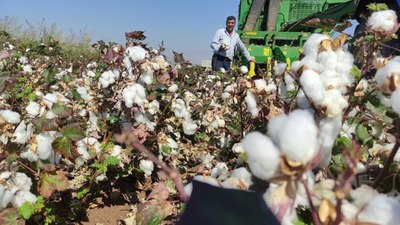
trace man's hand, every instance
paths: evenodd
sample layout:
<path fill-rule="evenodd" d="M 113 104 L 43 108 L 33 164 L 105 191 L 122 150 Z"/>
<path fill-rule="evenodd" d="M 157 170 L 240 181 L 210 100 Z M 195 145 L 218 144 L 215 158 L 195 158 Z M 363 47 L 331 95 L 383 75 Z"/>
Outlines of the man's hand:
<path fill-rule="evenodd" d="M 222 43 L 219 50 L 224 51 L 226 51 L 230 48 L 229 43 Z"/>

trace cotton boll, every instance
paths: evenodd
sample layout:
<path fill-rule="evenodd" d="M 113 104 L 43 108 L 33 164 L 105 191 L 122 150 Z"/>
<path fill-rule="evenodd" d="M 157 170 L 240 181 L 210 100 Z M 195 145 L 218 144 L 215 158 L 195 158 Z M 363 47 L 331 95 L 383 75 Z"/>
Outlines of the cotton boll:
<path fill-rule="evenodd" d="M 88 131 L 91 132 L 96 131 L 98 127 L 97 122 L 98 124 L 98 118 L 94 112 L 90 111 L 89 112 L 89 119 L 88 123 L 89 123 Z"/>
<path fill-rule="evenodd" d="M 307 109 L 310 108 L 310 104 L 308 99 L 307 98 L 307 97 L 302 89 L 300 89 L 297 94 L 296 97 L 296 102 L 299 107 L 303 109 Z"/>
<path fill-rule="evenodd" d="M 191 104 L 189 103 L 196 100 L 196 96 L 192 93 L 189 91 L 185 91 L 184 96 L 184 100 L 187 104 Z"/>
<path fill-rule="evenodd" d="M 317 58 L 317 62 L 319 62 L 321 66 L 321 71 L 331 70 L 335 70 L 338 62 L 338 58 L 336 53 L 334 51 L 330 50 L 326 50 L 319 53 Z"/>
<path fill-rule="evenodd" d="M 186 107 L 186 106 L 185 102 L 181 99 L 176 99 L 176 100 L 172 102 L 172 109 L 174 112 L 175 117 L 179 118 L 190 119 L 190 114 Z"/>
<path fill-rule="evenodd" d="M 225 87 L 224 92 L 234 92 L 234 91 L 237 87 L 237 83 L 232 83 L 234 84 L 231 84 Z"/>
<path fill-rule="evenodd" d="M 281 114 L 279 115 L 274 117 L 269 121 L 268 126 L 268 133 L 274 144 L 279 146 L 279 140 L 280 130 L 283 124 L 286 120 L 287 119 L 287 115 L 285 114 Z"/>
<path fill-rule="evenodd" d="M 351 71 L 354 65 L 354 56 L 349 52 L 343 50 L 343 49 L 340 48 L 335 51 L 338 59 L 336 66 L 336 72 L 339 74 L 349 74 Z"/>
<path fill-rule="evenodd" d="M 87 89 L 86 88 L 81 86 L 77 86 L 76 90 L 81 97 L 85 102 L 89 102 L 92 98 L 89 94 Z"/>
<path fill-rule="evenodd" d="M 252 132 L 248 133 L 242 141 L 243 148 L 247 154 L 248 158 L 247 159 L 251 172 L 257 177 L 264 180 L 268 180 L 274 176 L 275 176 L 279 168 L 280 162 L 280 155 L 279 151 L 268 137 L 258 132 Z"/>
<path fill-rule="evenodd" d="M 0 110 L 0 115 L 7 123 L 12 124 L 16 124 L 20 123 L 21 119 L 20 118 L 20 114 L 16 112 L 9 110 Z"/>
<path fill-rule="evenodd" d="M 244 153 L 244 149 L 243 148 L 242 143 L 235 143 L 232 148 L 232 152 L 236 153 L 237 154 Z"/>
<path fill-rule="evenodd" d="M 248 111 L 253 115 L 251 116 L 256 117 L 258 114 L 257 103 L 255 98 L 253 94 L 248 90 L 247 90 L 246 94 L 245 101 L 247 105 Z"/>
<path fill-rule="evenodd" d="M 389 37 L 393 34 L 398 30 L 398 25 L 396 12 L 392 10 L 388 9 L 388 10 L 377 11 L 372 13 L 370 17 L 368 18 L 367 25 L 368 29 L 379 36 L 384 37 Z"/>
<path fill-rule="evenodd" d="M 325 86 L 319 74 L 314 71 L 310 70 L 305 70 L 302 74 L 300 78 L 300 82 L 305 93 L 310 100 L 316 105 L 320 105 L 324 99 L 325 97 Z"/>
<path fill-rule="evenodd" d="M 260 92 L 267 89 L 267 85 L 265 80 L 263 79 L 257 79 L 255 80 L 254 81 L 255 86 L 258 92 L 259 90 Z"/>
<path fill-rule="evenodd" d="M 1 195 L 0 202 L 0 210 L 2 210 L 8 206 L 8 205 L 11 201 L 14 194 L 14 193 L 10 192 L 12 191 L 8 189 L 5 189 L 2 196 Z"/>
<path fill-rule="evenodd" d="M 366 205 L 367 204 L 373 200 L 378 194 L 378 192 L 377 192 L 369 186 L 365 185 L 362 185 L 356 189 L 352 190 L 350 193 L 350 195 L 353 201 L 352 202 L 356 207 L 361 208 L 365 207 Z"/>
<path fill-rule="evenodd" d="M 330 37 L 326 35 L 323 34 L 313 33 L 307 40 L 304 44 L 303 47 L 303 51 L 304 55 L 309 56 L 313 59 L 316 60 L 317 58 L 319 47 L 322 41 L 325 40 L 330 40 Z"/>
<path fill-rule="evenodd" d="M 222 73 L 226 73 L 226 70 L 222 67 L 218 70 Z"/>
<path fill-rule="evenodd" d="M 19 62 L 23 64 L 27 64 L 28 62 L 28 61 L 27 57 L 23 56 L 21 56 L 18 60 Z"/>
<path fill-rule="evenodd" d="M 279 63 L 273 67 L 273 71 L 275 76 L 278 76 L 283 75 L 287 67 L 287 64 L 285 63 Z"/>
<path fill-rule="evenodd" d="M 43 95 L 43 100 L 47 107 L 50 109 L 52 108 L 53 104 L 58 102 L 58 99 L 56 94 L 52 93 L 49 93 L 44 96 Z"/>
<path fill-rule="evenodd" d="M 296 89 L 295 80 L 287 73 L 285 73 L 284 78 L 284 83 L 285 81 L 287 91 L 294 91 Z"/>
<path fill-rule="evenodd" d="M 32 74 L 33 72 L 33 71 L 30 65 L 24 65 L 22 66 L 23 70 L 23 73 L 26 74 Z"/>
<path fill-rule="evenodd" d="M 393 111 L 397 113 L 399 116 L 400 114 L 400 88 L 397 88 L 392 94 L 390 100 Z"/>
<path fill-rule="evenodd" d="M 320 168 L 324 168 L 324 167 L 328 166 L 331 158 L 332 149 L 336 140 L 336 139 L 339 134 L 341 130 L 342 124 L 342 117 L 336 117 L 332 118 L 322 119 L 319 124 L 319 135 L 321 143 L 322 151 L 322 159 L 319 165 Z"/>
<path fill-rule="evenodd" d="M 26 202 L 35 203 L 37 199 L 35 195 L 28 191 L 18 191 L 13 197 L 11 202 L 13 207 L 15 208 L 19 208 L 21 206 Z"/>
<path fill-rule="evenodd" d="M 394 198 L 391 198 L 383 194 L 379 194 L 369 202 L 365 208 L 358 214 L 357 219 L 358 223 L 359 222 L 390 225 L 397 225 L 400 220 L 400 202 Z"/>
<path fill-rule="evenodd" d="M 335 89 L 331 89 L 327 91 L 326 92 L 326 97 L 320 105 L 326 109 L 325 114 L 328 118 L 338 117 L 342 115 L 343 110 L 348 106 L 348 103 L 341 93 L 337 90 Z"/>
<path fill-rule="evenodd" d="M 37 135 L 36 134 L 35 140 L 36 138 L 37 150 L 38 151 L 36 151 L 39 156 L 40 159 L 44 160 L 49 159 L 52 149 L 52 138 L 47 134 L 42 133 Z"/>
<path fill-rule="evenodd" d="M 309 56 L 305 56 L 301 61 L 300 60 L 301 66 L 303 66 L 307 69 L 317 71 L 315 72 L 319 72 L 322 71 L 322 67 L 314 58 Z"/>
<path fill-rule="evenodd" d="M 148 70 L 146 71 L 140 75 L 139 83 L 143 84 L 144 85 L 148 85 L 152 83 L 153 82 L 154 72 L 153 70 Z"/>
<path fill-rule="evenodd" d="M 391 98 L 387 96 L 380 92 L 379 91 L 377 95 L 380 102 L 381 103 L 385 106 L 388 107 L 392 107 L 392 104 L 393 100 L 391 100 Z"/>
<path fill-rule="evenodd" d="M 253 182 L 252 181 L 252 176 L 250 172 L 244 167 L 240 167 L 232 171 L 231 176 L 239 179 L 245 183 L 247 187 L 247 188 L 251 186 Z"/>
<path fill-rule="evenodd" d="M 187 119 L 182 122 L 183 130 L 186 135 L 191 135 L 195 134 L 196 131 L 198 126 L 197 125 L 194 121 Z"/>
<path fill-rule="evenodd" d="M 54 111 L 53 110 L 49 110 L 48 112 L 47 110 L 46 116 L 45 114 L 46 119 L 50 119 L 50 120 L 58 117 L 58 115 L 54 113 Z"/>
<path fill-rule="evenodd" d="M 27 141 L 32 135 L 34 130 L 33 125 L 32 123 L 29 123 L 27 127 L 24 121 L 22 121 L 16 129 L 14 133 L 11 141 L 20 144 L 25 144 Z"/>
<path fill-rule="evenodd" d="M 38 159 L 39 157 L 36 153 L 32 152 L 29 148 L 28 150 L 24 151 L 20 154 L 20 157 L 26 159 L 31 162 L 36 162 Z"/>
<path fill-rule="evenodd" d="M 277 87 L 275 83 L 272 82 L 268 84 L 266 88 L 266 91 L 269 92 L 276 92 L 277 91 Z"/>
<path fill-rule="evenodd" d="M 130 108 L 132 107 L 134 103 L 140 106 L 143 106 L 146 96 L 145 90 L 143 86 L 139 84 L 134 84 L 124 88 L 123 91 L 122 95 L 125 102 L 126 107 Z"/>
<path fill-rule="evenodd" d="M 175 83 L 171 85 L 168 89 L 169 92 L 174 93 L 178 90 L 178 87 Z"/>
<path fill-rule="evenodd" d="M 293 162 L 299 162 L 303 164 L 306 164 L 312 161 L 319 151 L 317 133 L 318 135 L 318 129 L 313 118 L 312 114 L 305 110 L 294 110 L 289 114 L 287 118 L 283 123 L 280 132 L 279 139 L 280 149 L 285 155 L 287 159 Z"/>
<path fill-rule="evenodd" d="M 399 87 L 400 85 L 400 81 L 398 78 L 400 75 L 400 62 L 398 62 L 394 60 L 390 60 L 387 64 L 387 65 L 383 67 L 378 69 L 374 77 L 374 79 L 377 83 L 377 87 L 379 88 L 386 93 L 389 93 L 393 91 L 392 87 Z"/>
<path fill-rule="evenodd" d="M 76 149 L 80 156 L 77 158 L 76 162 L 80 167 L 86 161 L 90 158 L 90 156 L 87 150 L 87 146 L 84 138 L 76 143 L 77 148 Z"/>
<path fill-rule="evenodd" d="M 148 110 L 148 111 L 151 115 L 155 115 L 159 110 L 159 102 L 157 100 L 153 100 L 153 101 L 149 103 Z"/>
<path fill-rule="evenodd" d="M 148 53 L 145 49 L 140 46 L 134 46 L 132 47 L 128 47 L 125 51 L 125 55 L 130 57 L 129 58 L 134 62 L 136 62 L 144 60 L 148 55 Z"/>
<path fill-rule="evenodd" d="M 229 171 L 227 165 L 224 163 L 220 163 L 222 162 L 218 163 L 217 164 L 213 169 L 212 169 L 210 177 L 217 179 L 218 177 L 222 175 L 226 175 Z"/>
<path fill-rule="evenodd" d="M 37 117 L 35 116 L 39 115 L 41 107 L 37 102 L 31 101 L 30 101 L 28 105 L 27 105 L 25 109 L 31 118 L 32 117 Z"/>
<path fill-rule="evenodd" d="M 145 176 L 150 176 L 152 172 L 154 169 L 154 165 L 152 161 L 150 160 L 148 160 L 142 159 L 139 164 L 139 168 L 144 172 Z"/>
<path fill-rule="evenodd" d="M 145 124 L 146 124 L 146 126 L 150 129 L 148 130 L 154 131 L 154 127 L 153 123 L 149 120 L 147 116 L 141 112 L 137 111 L 139 112 L 135 112 L 134 116 L 136 123 L 141 124 L 139 123 Z"/>
<path fill-rule="evenodd" d="M 247 74 L 249 70 L 248 69 L 247 67 L 243 65 L 243 66 L 240 67 L 240 72 L 243 74 Z"/>
<path fill-rule="evenodd" d="M 106 88 L 111 84 L 115 83 L 116 80 L 119 76 L 112 71 L 110 70 L 103 72 L 99 79 L 99 81 L 102 86 L 102 88 Z"/>
<path fill-rule="evenodd" d="M 111 156 L 113 156 L 119 159 L 121 159 L 121 157 L 122 147 L 119 145 L 115 145 L 111 153 Z"/>

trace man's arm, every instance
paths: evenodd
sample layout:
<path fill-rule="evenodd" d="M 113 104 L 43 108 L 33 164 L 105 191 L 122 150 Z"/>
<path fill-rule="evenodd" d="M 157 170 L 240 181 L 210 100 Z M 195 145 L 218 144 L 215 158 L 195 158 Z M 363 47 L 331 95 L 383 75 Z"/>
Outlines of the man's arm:
<path fill-rule="evenodd" d="M 237 46 L 241 52 L 246 58 L 248 61 L 252 61 L 253 59 L 249 52 L 248 51 L 243 43 L 240 38 L 238 38 L 237 45 Z"/>
<path fill-rule="evenodd" d="M 212 41 L 210 45 L 211 47 L 214 51 L 215 52 L 219 51 L 221 47 L 221 43 L 219 43 L 220 34 L 220 30 L 217 30 Z"/>

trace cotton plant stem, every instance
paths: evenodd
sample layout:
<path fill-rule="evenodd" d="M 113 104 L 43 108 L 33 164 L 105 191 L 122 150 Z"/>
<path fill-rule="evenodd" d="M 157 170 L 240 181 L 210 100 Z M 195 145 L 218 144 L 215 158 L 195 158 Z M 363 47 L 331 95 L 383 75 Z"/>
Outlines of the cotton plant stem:
<path fill-rule="evenodd" d="M 135 140 L 130 143 L 134 147 L 156 164 L 161 167 L 161 169 L 169 175 L 174 182 L 177 190 L 180 195 L 181 199 L 185 202 L 187 202 L 189 198 L 186 193 L 185 193 L 183 184 L 181 179 L 179 175 L 180 175 L 178 171 L 169 167 L 166 165 L 161 161 L 143 145 L 142 145 L 139 141 Z"/>
<path fill-rule="evenodd" d="M 386 175 L 389 170 L 390 165 L 391 165 L 398 150 L 400 146 L 400 143 L 398 139 L 397 141 L 391 152 L 389 156 L 386 160 L 384 166 L 384 167 L 380 172 L 378 176 L 372 186 L 375 190 L 376 189 L 380 186 L 381 183 L 384 179 Z"/>
<path fill-rule="evenodd" d="M 314 222 L 314 225 L 321 225 L 320 220 L 314 205 L 312 199 L 310 191 L 307 184 L 306 180 L 302 179 L 301 178 L 301 183 L 302 183 L 305 189 L 306 193 L 310 206 L 310 210 L 312 218 Z"/>

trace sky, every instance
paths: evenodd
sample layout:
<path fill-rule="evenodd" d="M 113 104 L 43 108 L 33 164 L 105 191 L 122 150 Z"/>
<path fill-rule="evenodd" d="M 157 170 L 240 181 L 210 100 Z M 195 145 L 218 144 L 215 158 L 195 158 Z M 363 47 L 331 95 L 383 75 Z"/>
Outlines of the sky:
<path fill-rule="evenodd" d="M 90 34 L 93 44 L 99 40 L 113 41 L 121 44 L 125 44 L 125 32 L 139 30 L 145 31 L 147 45 L 156 49 L 163 40 L 168 60 L 172 59 L 172 50 L 179 53 L 183 53 L 185 58 L 198 65 L 203 59 L 210 59 L 212 54 L 210 43 L 217 29 L 225 27 L 226 16 L 233 15 L 237 17 L 240 0 L 226 0 L 116 0 L 112 1 L 102 0 L 19 0 L 0 0 L 0 19 L 6 17 L 16 18 L 21 25 L 26 25 L 26 20 L 35 25 L 44 19 L 47 25 L 56 24 L 57 28 L 67 33 L 71 30 L 76 32 L 84 31 Z"/>

